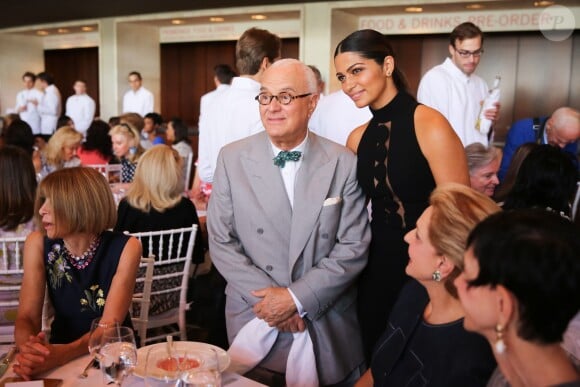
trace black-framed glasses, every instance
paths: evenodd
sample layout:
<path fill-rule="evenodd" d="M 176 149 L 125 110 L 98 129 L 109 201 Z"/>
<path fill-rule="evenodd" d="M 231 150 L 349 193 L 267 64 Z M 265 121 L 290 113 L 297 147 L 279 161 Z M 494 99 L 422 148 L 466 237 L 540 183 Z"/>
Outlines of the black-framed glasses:
<path fill-rule="evenodd" d="M 277 95 L 273 95 L 268 93 L 261 93 L 255 97 L 255 100 L 259 102 L 262 105 L 269 105 L 274 97 L 281 105 L 287 105 L 291 103 L 294 99 L 303 98 L 312 95 L 312 93 L 308 93 L 299 95 L 295 95 L 295 96 L 285 92 L 282 92 Z"/>
<path fill-rule="evenodd" d="M 477 50 L 471 51 L 458 49 L 454 47 L 455 51 L 459 54 L 460 57 L 464 58 L 468 58 L 473 55 L 473 57 L 477 58 L 481 56 L 484 52 L 485 51 L 481 48 Z"/>

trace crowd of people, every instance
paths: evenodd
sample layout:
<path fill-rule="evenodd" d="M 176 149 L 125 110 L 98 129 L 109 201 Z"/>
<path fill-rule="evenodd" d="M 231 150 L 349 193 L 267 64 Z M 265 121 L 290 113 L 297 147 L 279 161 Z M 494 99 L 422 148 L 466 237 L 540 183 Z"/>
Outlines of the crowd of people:
<path fill-rule="evenodd" d="M 334 53 L 334 65 L 341 90 L 321 99 L 324 83 L 316 69 L 295 59 L 281 59 L 281 39 L 268 31 L 250 27 L 236 42 L 236 73 L 226 65 L 215 66 L 215 89 L 200 99 L 198 155 L 189 143 L 188 126 L 177 117 L 166 122 L 153 109 L 153 97 L 136 71 L 129 74 L 130 89 L 124 97 L 123 114 L 106 122 L 94 118 L 94 108 L 83 81 L 74 82 L 75 95 L 66 103 L 67 119 L 58 124 L 60 97 L 50 74 L 23 74 L 26 89 L 17 96 L 17 117 L 3 130 L 0 151 L 0 236 L 27 235 L 19 310 L 15 323 L 15 343 L 20 349 L 14 371 L 26 380 L 87 352 L 88 329 L 93 318 L 130 324 L 129 304 L 142 251 L 138 241 L 122 232 L 151 231 L 197 225 L 207 210 L 207 230 L 197 234 L 192 261 L 199 264 L 210 257 L 220 279 L 216 312 L 225 322 L 233 370 L 269 386 L 487 386 L 580 386 L 579 331 L 572 322 L 580 320 L 580 229 L 577 143 L 580 137 L 580 111 L 571 107 L 558 108 L 551 116 L 525 119 L 511 125 L 503 150 L 490 144 L 491 134 L 481 133 L 475 125 L 489 87 L 475 73 L 484 51 L 482 30 L 468 21 L 457 26 L 450 34 L 449 59 L 425 73 L 414 98 L 387 37 L 374 30 L 356 30 L 338 43 Z M 45 287 L 56 312 L 49 338 L 40 330 Z M 119 181 L 111 184 L 94 166 L 120 163 Z M 185 181 L 184 162 L 198 159 L 193 181 Z M 482 114 L 492 122 L 499 117 L 501 106 L 498 102 Z M 151 310 L 163 311 L 165 298 L 152 301 Z M 120 186 L 124 198 L 114 200 Z"/>

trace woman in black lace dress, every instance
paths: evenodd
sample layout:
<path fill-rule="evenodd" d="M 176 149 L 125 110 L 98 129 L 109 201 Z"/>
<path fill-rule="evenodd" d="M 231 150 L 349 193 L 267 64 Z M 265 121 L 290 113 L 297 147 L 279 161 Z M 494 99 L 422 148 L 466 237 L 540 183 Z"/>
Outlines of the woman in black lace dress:
<path fill-rule="evenodd" d="M 371 224 L 373 236 L 370 248 L 368 264 L 359 281 L 358 311 L 368 361 L 375 343 L 386 326 L 388 316 L 400 290 L 407 279 L 405 268 L 409 258 L 403 236 L 415 227 L 416 220 L 428 205 L 429 195 L 436 185 L 446 182 L 456 182 L 470 185 L 466 157 L 461 143 L 448 122 L 438 111 L 420 104 L 408 93 L 403 74 L 395 65 L 394 53 L 385 36 L 374 30 L 361 30 L 353 33 L 338 44 L 334 56 L 337 78 L 341 83 L 343 91 L 360 107 L 369 106 L 373 115 L 370 122 L 355 129 L 348 138 L 347 146 L 358 155 L 358 180 L 371 204 Z"/>

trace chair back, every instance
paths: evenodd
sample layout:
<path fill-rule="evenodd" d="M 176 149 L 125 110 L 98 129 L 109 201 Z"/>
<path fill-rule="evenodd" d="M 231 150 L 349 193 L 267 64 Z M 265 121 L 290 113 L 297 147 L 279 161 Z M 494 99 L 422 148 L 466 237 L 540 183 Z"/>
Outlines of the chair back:
<path fill-rule="evenodd" d="M 187 300 L 188 281 L 191 265 L 191 259 L 198 225 L 193 224 L 189 227 L 175 229 L 156 231 L 133 233 L 128 233 L 140 240 L 143 250 L 143 256 L 154 257 L 154 267 L 152 276 L 147 323 L 148 329 L 177 324 L 180 329 L 169 334 L 179 335 L 182 340 L 186 340 L 185 312 L 189 307 Z M 142 344 L 167 337 L 167 332 L 152 336 L 140 332 Z M 134 314 L 132 318 L 138 318 Z"/>
<path fill-rule="evenodd" d="M 14 325 L 18 308 L 19 300 L 19 294 L 22 281 L 23 269 L 23 255 L 25 236 L 21 237 L 10 237 L 0 238 L 0 343 L 14 343 Z"/>
<path fill-rule="evenodd" d="M 183 158 L 184 166 L 184 191 L 188 191 L 191 184 L 191 177 L 193 162 L 193 152 L 191 152 L 187 155 L 188 156 Z"/>
<path fill-rule="evenodd" d="M 141 259 L 132 300 L 132 323 L 139 335 L 139 346 L 144 346 L 147 332 L 148 317 L 149 311 L 150 299 L 155 259 L 153 257 L 142 257 Z"/>

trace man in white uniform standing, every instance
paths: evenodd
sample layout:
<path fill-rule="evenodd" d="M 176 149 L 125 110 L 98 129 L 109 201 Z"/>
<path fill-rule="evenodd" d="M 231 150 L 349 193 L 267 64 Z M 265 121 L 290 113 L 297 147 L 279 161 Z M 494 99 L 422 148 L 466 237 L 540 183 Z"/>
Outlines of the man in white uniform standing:
<path fill-rule="evenodd" d="M 25 72 L 22 78 L 25 88 L 17 94 L 15 110 L 23 121 L 27 122 L 35 135 L 40 134 L 40 116 L 38 112 L 36 104 L 42 99 L 43 95 L 39 90 L 35 88 L 36 75 L 31 72 Z"/>
<path fill-rule="evenodd" d="M 58 89 L 54 84 L 54 79 L 52 75 L 46 72 L 42 72 L 37 75 L 37 82 L 39 89 L 43 92 L 43 96 L 37 103 L 37 109 L 40 115 L 40 133 L 48 142 L 48 138 L 54 133 L 57 128 L 57 123 L 62 111 L 61 95 Z"/>
<path fill-rule="evenodd" d="M 473 142 L 479 142 L 487 146 L 489 142 L 487 134 L 480 133 L 475 127 L 481 106 L 481 103 L 488 93 L 488 86 L 482 78 L 474 74 L 483 53 L 483 33 L 477 26 L 470 22 L 466 22 L 455 27 L 450 36 L 449 52 L 450 56 L 441 64 L 436 66 L 427 72 L 420 81 L 417 97 L 418 101 L 437 110 L 446 117 L 465 147 Z M 495 121 L 499 114 L 499 104 L 496 104 L 496 108 L 487 110 L 485 114 L 488 119 Z"/>
<path fill-rule="evenodd" d="M 76 80 L 73 86 L 75 93 L 67 99 L 66 106 L 66 115 L 70 117 L 73 120 L 76 130 L 86 136 L 86 132 L 94 118 L 95 110 L 95 101 L 90 96 L 86 94 L 86 82 L 83 80 Z"/>
<path fill-rule="evenodd" d="M 144 87 L 142 85 L 142 78 L 140 73 L 136 71 L 132 71 L 127 78 L 131 89 L 124 94 L 122 113 L 138 113 L 143 117 L 147 114 L 154 111 L 154 97 L 152 93 Z"/>

